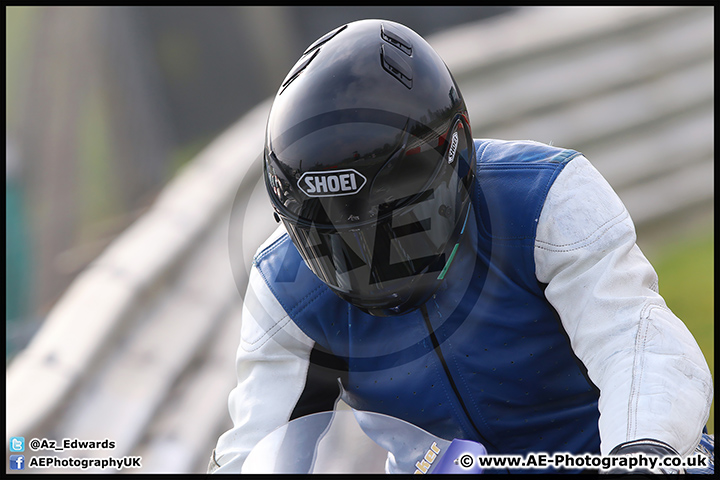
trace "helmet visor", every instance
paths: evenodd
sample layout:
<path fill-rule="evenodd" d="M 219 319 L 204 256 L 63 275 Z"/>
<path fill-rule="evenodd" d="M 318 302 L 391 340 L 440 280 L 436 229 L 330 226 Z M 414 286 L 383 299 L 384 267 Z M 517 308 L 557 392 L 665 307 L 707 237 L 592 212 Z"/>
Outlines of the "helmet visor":
<path fill-rule="evenodd" d="M 373 312 L 381 310 L 400 311 L 412 304 L 426 301 L 437 287 L 451 259 L 453 248 L 457 242 L 466 219 L 474 158 L 471 140 L 461 121 L 456 121 L 441 151 L 434 148 L 434 173 L 421 190 L 399 198 L 388 196 L 390 200 L 365 206 L 374 212 L 371 221 L 347 222 L 347 216 L 337 214 L 337 199 L 330 201 L 326 198 L 309 198 L 302 216 L 291 218 L 281 215 L 290 236 L 309 268 L 338 295 L 357 306 Z M 383 168 L 373 180 L 376 191 L 384 189 L 390 191 L 399 181 L 396 168 Z M 419 150 L 406 152 L 402 161 L 413 161 L 412 155 L 433 155 Z M 399 185 L 394 191 L 403 191 Z"/>

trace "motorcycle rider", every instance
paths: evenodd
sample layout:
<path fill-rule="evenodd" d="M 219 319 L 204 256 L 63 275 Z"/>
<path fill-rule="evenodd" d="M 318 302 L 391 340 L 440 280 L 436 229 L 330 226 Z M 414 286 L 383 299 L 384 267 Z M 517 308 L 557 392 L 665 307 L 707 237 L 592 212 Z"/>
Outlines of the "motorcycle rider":
<path fill-rule="evenodd" d="M 262 437 L 295 417 L 333 409 L 340 398 L 353 408 L 396 416 L 445 439 L 462 438 L 481 442 L 490 454 L 522 454 L 530 452 L 690 454 L 699 444 L 712 399 L 712 379 L 703 355 L 686 326 L 671 312 L 658 292 L 657 274 L 637 246 L 633 221 L 613 190 L 581 152 L 534 142 L 473 139 L 464 99 L 445 64 L 423 38 L 405 26 L 386 20 L 362 20 L 339 27 L 311 44 L 287 76 L 274 100 L 268 121 L 264 155 L 264 180 L 280 226 L 256 253 L 243 308 L 241 343 L 237 353 L 238 386 L 230 393 L 229 408 L 235 426 L 219 438 L 209 471 L 238 472 L 250 450 Z"/>

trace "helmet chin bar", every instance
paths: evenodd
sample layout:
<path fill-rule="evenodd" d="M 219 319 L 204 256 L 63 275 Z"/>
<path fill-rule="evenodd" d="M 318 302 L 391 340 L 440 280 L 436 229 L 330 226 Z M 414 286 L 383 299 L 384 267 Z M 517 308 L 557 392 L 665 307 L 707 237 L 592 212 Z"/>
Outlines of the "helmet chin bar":
<path fill-rule="evenodd" d="M 411 312 L 419 308 L 430 300 L 435 294 L 444 280 L 449 270 L 457 252 L 464 238 L 464 234 L 470 212 L 469 201 L 464 207 L 464 221 L 457 226 L 452 238 L 457 238 L 457 242 L 453 245 L 448 244 L 446 252 L 437 257 L 435 261 L 420 273 L 414 275 L 418 281 L 407 284 L 398 291 L 381 298 L 370 301 L 364 297 L 341 291 L 329 286 L 331 290 L 342 299 L 364 312 L 377 317 L 389 317 L 400 316 Z"/>
<path fill-rule="evenodd" d="M 425 304 L 435 293 L 443 281 L 439 280 L 433 282 L 433 285 L 417 288 L 407 287 L 401 292 L 396 292 L 389 295 L 383 299 L 378 300 L 372 304 L 367 303 L 365 299 L 361 299 L 336 290 L 331 287 L 331 290 L 341 298 L 364 312 L 374 316 L 385 317 L 399 316 L 413 311 Z M 433 277 L 437 280 L 436 269 L 429 268 L 430 272 L 421 274 L 422 275 Z M 444 260 L 444 256 L 440 257 Z"/>

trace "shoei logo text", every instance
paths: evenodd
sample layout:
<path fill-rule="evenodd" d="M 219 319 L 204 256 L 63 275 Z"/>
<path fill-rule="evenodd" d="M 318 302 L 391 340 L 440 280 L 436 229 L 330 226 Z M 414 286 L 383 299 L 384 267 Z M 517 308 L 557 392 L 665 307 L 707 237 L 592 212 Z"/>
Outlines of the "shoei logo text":
<path fill-rule="evenodd" d="M 366 178 L 358 172 L 352 169 L 347 169 L 328 172 L 307 172 L 302 175 L 298 181 L 298 187 L 307 195 L 311 197 L 319 197 L 349 195 L 356 194 L 366 184 Z"/>
<path fill-rule="evenodd" d="M 452 164 L 455 158 L 455 156 L 459 140 L 458 133 L 457 131 L 453 133 L 449 150 L 448 157 L 448 164 Z"/>

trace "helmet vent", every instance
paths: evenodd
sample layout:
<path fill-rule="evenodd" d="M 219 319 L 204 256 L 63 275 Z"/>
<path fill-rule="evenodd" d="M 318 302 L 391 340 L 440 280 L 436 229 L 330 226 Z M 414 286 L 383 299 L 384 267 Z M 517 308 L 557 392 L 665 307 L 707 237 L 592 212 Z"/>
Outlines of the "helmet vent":
<path fill-rule="evenodd" d="M 412 55 L 412 43 L 404 36 L 390 26 L 383 24 L 381 26 L 381 38 L 407 55 L 410 56 Z"/>
<path fill-rule="evenodd" d="M 319 51 L 319 48 L 309 57 L 295 66 L 288 75 L 285 81 L 282 83 L 280 93 L 282 93 L 289 84 L 292 83 L 317 55 Z"/>
<path fill-rule="evenodd" d="M 381 45 L 381 49 L 380 53 L 382 66 L 385 70 L 402 83 L 410 90 L 412 87 L 412 70 L 410 66 L 395 49 L 385 48 L 385 45 Z"/>
<path fill-rule="evenodd" d="M 347 28 L 347 25 L 344 25 L 328 33 L 322 37 L 317 40 L 306 49 L 303 55 L 306 55 L 313 50 L 316 49 L 323 44 L 327 42 L 346 28 Z"/>

